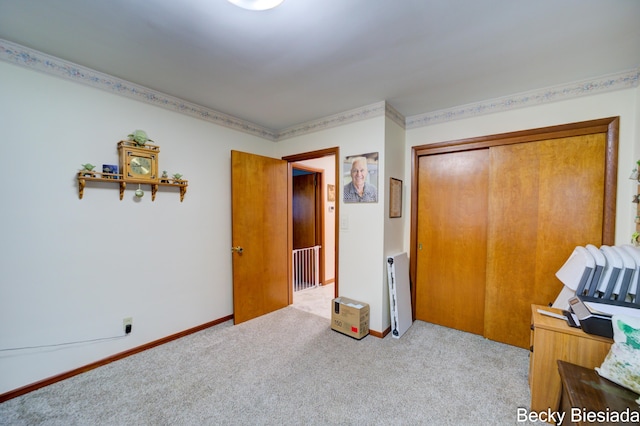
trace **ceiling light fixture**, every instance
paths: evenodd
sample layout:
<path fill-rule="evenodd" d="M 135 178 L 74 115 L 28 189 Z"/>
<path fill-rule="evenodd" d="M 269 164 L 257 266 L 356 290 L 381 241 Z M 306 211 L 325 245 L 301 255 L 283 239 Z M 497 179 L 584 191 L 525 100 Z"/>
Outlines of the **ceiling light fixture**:
<path fill-rule="evenodd" d="M 249 10 L 260 11 L 272 9 L 280 5 L 284 0 L 227 0 L 237 6 Z"/>

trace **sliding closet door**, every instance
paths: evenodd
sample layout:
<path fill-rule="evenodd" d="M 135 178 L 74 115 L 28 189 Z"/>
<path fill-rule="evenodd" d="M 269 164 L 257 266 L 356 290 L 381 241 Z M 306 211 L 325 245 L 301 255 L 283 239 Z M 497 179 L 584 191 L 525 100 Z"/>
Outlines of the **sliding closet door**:
<path fill-rule="evenodd" d="M 605 172 L 605 133 L 491 147 L 490 156 L 487 253 L 487 281 L 484 335 L 489 339 L 521 347 L 529 347 L 530 304 L 545 305 L 554 301 L 563 285 L 554 276 L 576 246 L 590 243 L 598 246 L 602 243 Z"/>
<path fill-rule="evenodd" d="M 484 301 L 486 268 L 486 236 L 489 166 L 489 149 L 429 155 L 420 157 L 418 183 L 420 194 L 418 205 L 418 248 L 417 252 L 416 319 L 434 323 L 478 334 L 483 334 Z"/>
<path fill-rule="evenodd" d="M 483 335 L 490 339 L 525 348 L 529 346 L 531 304 L 546 305 L 554 301 L 563 285 L 554 275 L 577 246 L 614 244 L 618 138 L 619 118 L 613 117 L 595 120 L 413 147 L 413 165 L 410 275 L 412 282 L 412 297 L 415 318 Z"/>

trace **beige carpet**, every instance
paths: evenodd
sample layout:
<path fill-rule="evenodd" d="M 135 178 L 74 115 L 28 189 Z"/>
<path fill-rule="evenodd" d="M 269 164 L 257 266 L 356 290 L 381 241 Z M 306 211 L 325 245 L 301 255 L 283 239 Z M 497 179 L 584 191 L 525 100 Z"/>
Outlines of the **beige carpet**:
<path fill-rule="evenodd" d="M 329 319 L 289 307 L 236 326 L 228 322 L 138 354 L 0 404 L 0 425 L 353 425 L 517 425 L 517 408 L 528 407 L 530 397 L 527 383 L 528 351 L 487 340 L 479 336 L 418 321 L 399 339 L 366 337 L 359 341 L 330 330 Z"/>

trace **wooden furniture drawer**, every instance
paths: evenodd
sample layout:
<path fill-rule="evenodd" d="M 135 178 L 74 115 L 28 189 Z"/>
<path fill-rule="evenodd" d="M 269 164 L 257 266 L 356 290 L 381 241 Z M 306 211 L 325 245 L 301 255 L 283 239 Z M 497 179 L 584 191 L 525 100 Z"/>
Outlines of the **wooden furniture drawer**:
<path fill-rule="evenodd" d="M 531 393 L 531 411 L 555 410 L 559 405 L 561 389 L 561 382 L 557 366 L 557 360 L 565 361 L 584 367 L 592 369 L 601 365 L 609 351 L 613 341 L 609 338 L 588 334 L 580 329 L 571 327 L 563 320 L 543 315 L 536 311 L 539 309 L 556 313 L 561 313 L 559 310 L 539 305 L 532 305 L 531 350 L 530 359 L 529 382 Z"/>

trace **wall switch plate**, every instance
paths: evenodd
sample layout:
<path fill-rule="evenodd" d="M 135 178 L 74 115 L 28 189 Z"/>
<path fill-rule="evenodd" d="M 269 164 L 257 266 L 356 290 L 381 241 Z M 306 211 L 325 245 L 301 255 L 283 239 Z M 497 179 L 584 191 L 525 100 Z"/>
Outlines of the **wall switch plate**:
<path fill-rule="evenodd" d="M 340 228 L 344 230 L 347 230 L 349 227 L 349 220 L 347 215 L 345 214 L 341 214 L 340 221 Z"/>

